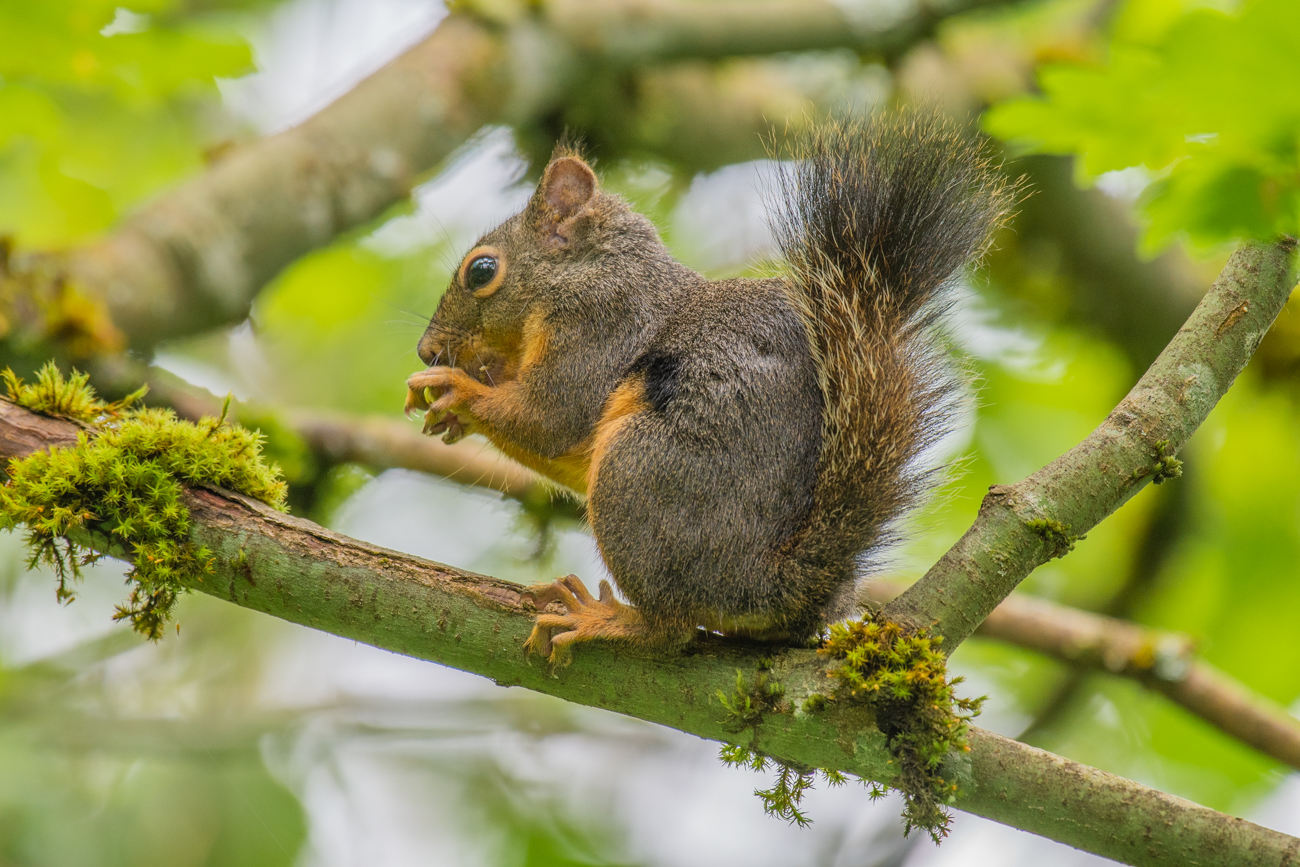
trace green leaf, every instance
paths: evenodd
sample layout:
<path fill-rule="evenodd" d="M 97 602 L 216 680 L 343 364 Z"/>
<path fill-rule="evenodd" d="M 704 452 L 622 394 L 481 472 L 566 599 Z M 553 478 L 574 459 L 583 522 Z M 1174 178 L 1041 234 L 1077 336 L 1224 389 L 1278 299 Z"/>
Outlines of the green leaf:
<path fill-rule="evenodd" d="M 1014 98 L 995 107 L 985 116 L 985 128 L 1020 151 L 1074 154 L 1085 182 L 1107 171 L 1142 166 L 1163 177 L 1145 196 L 1144 207 L 1148 220 L 1147 245 L 1155 248 L 1182 234 L 1205 247 L 1241 237 L 1266 238 L 1300 231 L 1300 62 L 1300 5 L 1291 0 L 1250 0 L 1236 16 L 1210 7 L 1174 14 L 1169 3 L 1129 2 L 1110 44 L 1105 64 L 1058 64 L 1043 68 L 1040 77 L 1042 96 Z"/>
<path fill-rule="evenodd" d="M 103 230 L 130 206 L 201 167 L 208 125 L 217 99 L 216 80 L 252 71 L 251 51 L 234 30 L 173 0 L 137 0 L 128 5 L 138 32 L 101 33 L 119 14 L 120 0 L 43 0 L 0 3 L 0 234 L 14 234 L 20 243 L 31 246 L 65 246 Z"/>

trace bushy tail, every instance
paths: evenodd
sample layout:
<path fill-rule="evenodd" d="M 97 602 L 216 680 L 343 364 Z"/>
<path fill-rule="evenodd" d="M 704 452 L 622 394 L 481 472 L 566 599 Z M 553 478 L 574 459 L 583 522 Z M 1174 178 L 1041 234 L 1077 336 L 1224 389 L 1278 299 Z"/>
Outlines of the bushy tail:
<path fill-rule="evenodd" d="M 926 111 L 916 110 L 819 125 L 805 141 L 797 158 L 782 173 L 773 229 L 791 270 L 791 282 L 819 362 L 824 399 L 822 449 L 812 518 L 794 545 L 793 558 L 820 571 L 851 569 L 855 561 L 888 543 L 895 520 L 917 504 L 934 480 L 934 472 L 919 465 L 918 456 L 951 429 L 960 383 L 936 336 L 935 325 L 950 301 L 951 287 L 965 265 L 984 253 L 994 231 L 1006 221 L 1017 195 L 1016 188 L 958 127 Z"/>

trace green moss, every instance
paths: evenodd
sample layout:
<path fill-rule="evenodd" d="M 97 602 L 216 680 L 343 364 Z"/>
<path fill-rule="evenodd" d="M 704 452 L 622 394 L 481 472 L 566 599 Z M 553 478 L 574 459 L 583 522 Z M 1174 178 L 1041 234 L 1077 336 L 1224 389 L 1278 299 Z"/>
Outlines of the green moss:
<path fill-rule="evenodd" d="M 827 705 L 828 698 L 824 695 L 819 693 L 812 693 L 806 697 L 802 707 L 805 712 L 810 713 L 815 713 L 824 710 Z"/>
<path fill-rule="evenodd" d="M 762 772 L 772 768 L 777 768 L 777 779 L 770 789 L 756 789 L 754 794 L 762 800 L 766 813 L 786 820 L 801 827 L 807 827 L 812 821 L 800 808 L 803 796 L 813 787 L 816 775 L 820 774 L 829 785 L 838 786 L 847 782 L 847 777 L 839 771 L 810 768 L 774 759 L 750 748 L 734 745 L 724 745 L 719 756 L 725 765 Z M 884 790 L 872 785 L 872 798 L 883 796 Z"/>
<path fill-rule="evenodd" d="M 1174 450 L 1169 441 L 1163 440 L 1156 443 L 1156 459 L 1152 468 L 1153 484 L 1161 484 L 1167 480 L 1180 477 L 1182 473 L 1182 462 L 1174 456 Z"/>
<path fill-rule="evenodd" d="M 147 388 L 143 387 L 120 401 L 113 403 L 106 403 L 98 398 L 93 388 L 88 385 L 88 375 L 74 370 L 66 381 L 54 362 L 48 362 L 38 371 L 36 383 L 27 384 L 8 367 L 0 372 L 8 391 L 8 399 L 21 407 L 44 414 L 63 417 L 89 425 L 120 417 L 125 410 L 145 395 Z"/>
<path fill-rule="evenodd" d="M 1168 480 L 1181 477 L 1183 462 L 1175 457 L 1175 450 L 1169 440 L 1162 440 L 1155 443 L 1155 457 L 1153 463 L 1149 466 L 1139 468 L 1133 472 L 1132 477 L 1135 481 L 1144 478 L 1148 475 L 1152 476 L 1152 483 L 1158 485 Z"/>
<path fill-rule="evenodd" d="M 199 579 L 211 569 L 211 553 L 188 542 L 192 522 L 183 497 L 185 485 L 213 485 L 233 490 L 283 510 L 286 492 L 277 467 L 263 462 L 260 436 L 217 418 L 205 418 L 197 424 L 178 420 L 172 411 L 159 409 L 126 410 L 125 404 L 103 404 L 87 384 L 85 376 L 75 373 L 66 382 L 54 367 L 47 365 L 35 386 L 25 386 L 9 373 L 10 399 L 33 410 L 72 417 L 93 428 L 79 434 L 77 445 L 38 452 L 9 465 L 10 480 L 0 491 L 0 519 L 8 528 L 26 524 L 30 566 L 42 563 L 52 567 L 59 579 L 58 596 L 64 602 L 74 597 L 70 585 L 80 576 L 80 568 L 100 556 L 76 545 L 68 537 L 83 528 L 108 534 L 122 545 L 132 561 L 130 600 L 118 609 L 115 619 L 129 619 L 137 631 L 158 640 L 186 580 Z"/>
<path fill-rule="evenodd" d="M 1070 527 L 1056 520 L 1044 519 L 1034 519 L 1026 522 L 1026 526 L 1045 540 L 1052 549 L 1049 559 L 1063 557 L 1073 549 L 1076 542 L 1087 537 L 1069 534 Z"/>
<path fill-rule="evenodd" d="M 965 739 L 969 720 L 978 712 L 983 699 L 957 699 L 952 688 L 962 680 L 947 677 L 946 658 L 939 648 L 942 638 L 929 636 L 926 629 L 909 630 L 870 613 L 860 620 L 833 625 L 820 652 L 840 662 L 828 672 L 838 682 L 832 700 L 864 702 L 870 706 L 900 771 L 893 785 L 905 795 L 905 833 L 917 828 L 926 830 L 937 843 L 946 834 L 950 818 L 943 806 L 952 803 L 957 793 L 957 783 L 945 779 L 940 772 L 949 752 L 969 750 Z"/>
<path fill-rule="evenodd" d="M 743 672 L 737 669 L 735 687 L 730 697 L 721 691 L 717 691 L 717 697 L 730 718 L 736 725 L 737 730 L 757 726 L 765 713 L 780 710 L 783 704 L 784 687 L 769 676 L 761 666 L 756 674 L 752 684 L 747 683 Z"/>
<path fill-rule="evenodd" d="M 724 764 L 761 772 L 773 766 L 778 769 L 777 780 L 771 789 L 756 789 L 755 793 L 763 802 L 765 812 L 803 827 L 811 823 L 799 806 L 803 796 L 812 786 L 817 770 L 791 764 L 770 757 L 750 747 L 728 744 L 721 747 L 720 758 Z M 720 690 L 716 695 L 736 730 L 756 729 L 766 713 L 788 710 L 784 687 L 768 675 L 774 661 L 765 658 L 759 661 L 758 669 L 751 683 L 747 681 L 743 672 L 737 669 L 734 689 L 730 696 Z M 842 783 L 845 777 L 834 770 L 823 774 L 835 784 Z"/>

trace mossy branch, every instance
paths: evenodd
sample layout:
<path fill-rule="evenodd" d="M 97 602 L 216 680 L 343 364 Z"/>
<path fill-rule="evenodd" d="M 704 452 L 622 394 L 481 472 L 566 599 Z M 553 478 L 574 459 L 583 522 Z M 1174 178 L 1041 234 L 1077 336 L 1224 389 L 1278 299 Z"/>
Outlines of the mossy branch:
<path fill-rule="evenodd" d="M 1174 457 L 1214 407 L 1249 360 L 1295 286 L 1295 239 L 1284 239 L 1271 244 L 1247 243 L 1236 251 L 1192 315 L 1138 383 L 1093 433 L 1063 456 L 1019 483 L 991 487 L 971 528 L 917 583 L 885 607 L 884 614 L 893 621 L 931 627 L 951 653 L 1031 571 L 1051 558 L 1065 555 L 1078 539 L 1152 481 L 1159 483 L 1181 474 L 1181 463 Z"/>
<path fill-rule="evenodd" d="M 838 662 L 827 673 L 838 683 L 830 699 L 862 702 L 869 708 L 900 770 L 893 785 L 905 796 L 904 834 L 918 828 L 928 832 L 936 844 L 947 834 L 951 817 L 943 807 L 956 802 L 960 785 L 944 767 L 958 753 L 969 751 L 967 735 L 969 721 L 977 714 L 984 699 L 957 698 L 953 689 L 963 679 L 947 677 L 946 658 L 940 648 L 942 638 L 930 636 L 924 628 L 906 627 L 869 612 L 859 620 L 830 626 L 829 637 L 818 651 Z"/>
<path fill-rule="evenodd" d="M 129 620 L 137 631 L 157 641 L 186 582 L 200 581 L 213 570 L 209 549 L 189 542 L 191 519 L 183 501 L 185 485 L 209 484 L 229 488 L 283 510 L 286 490 L 277 468 L 263 463 L 259 436 L 225 421 L 227 404 L 220 417 L 204 419 L 197 424 L 181 421 L 168 409 L 130 409 L 129 404 L 143 395 L 143 388 L 119 403 L 104 403 L 76 370 L 67 381 L 48 363 L 31 386 L 6 369 L 2 372 L 12 402 L 31 410 L 82 424 L 74 444 L 61 444 L 9 462 L 9 481 L 0 491 L 0 527 L 26 526 L 29 568 L 41 563 L 56 571 L 59 601 L 71 602 L 82 568 L 102 556 L 80 546 L 72 539 L 90 527 L 119 541 L 131 558 L 131 597 L 114 618 Z"/>
<path fill-rule="evenodd" d="M 522 652 L 535 613 L 519 586 L 352 540 L 239 495 L 195 487 L 182 495 L 191 519 L 188 543 L 212 552 L 212 572 L 188 586 L 242 606 L 397 652 L 480 674 L 504 685 L 515 685 L 666 725 L 702 737 L 753 748 L 792 767 L 823 768 L 890 785 L 898 778 L 886 738 L 875 725 L 869 707 L 831 700 L 818 712 L 803 711 L 808 698 L 828 690 L 825 657 L 801 648 L 761 654 L 744 645 L 701 636 L 687 655 L 652 659 L 596 643 L 584 648 L 569 667 L 557 672 Z M 960 785 L 955 807 L 1133 865 L 1290 865 L 1300 841 L 972 727 L 967 734 L 970 751 L 948 771 Z M 771 659 L 770 677 L 782 685 L 789 710 L 766 715 L 755 738 L 741 739 L 715 696 L 735 689 L 735 671 L 755 671 L 764 657 Z M 74 423 L 33 413 L 0 400 L 0 455 L 22 458 L 44 444 L 75 443 L 80 430 Z M 74 541 L 102 553 L 123 554 L 119 541 L 89 525 L 74 532 Z"/>
<path fill-rule="evenodd" d="M 1194 643 L 1187 635 L 1147 628 L 1130 622 L 1080 610 L 1015 593 L 994 610 L 974 634 L 1037 651 L 1080 669 L 1130 678 L 1159 693 L 1229 735 L 1275 759 L 1300 770 L 1300 721 L 1281 705 L 1212 666 L 1196 655 Z M 867 583 L 863 600 L 881 607 L 906 590 L 906 583 L 881 579 Z"/>

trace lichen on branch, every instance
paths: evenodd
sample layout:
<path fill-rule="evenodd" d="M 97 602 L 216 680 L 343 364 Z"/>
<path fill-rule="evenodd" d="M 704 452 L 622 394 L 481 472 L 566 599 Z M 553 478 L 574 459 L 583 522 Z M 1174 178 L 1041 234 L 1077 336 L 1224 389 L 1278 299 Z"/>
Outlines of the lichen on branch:
<path fill-rule="evenodd" d="M 951 752 L 969 750 L 966 737 L 969 721 L 978 713 L 983 700 L 958 698 L 953 689 L 962 679 L 948 677 L 940 636 L 931 637 L 925 629 L 909 629 L 869 612 L 859 620 L 832 625 L 820 652 L 840 662 L 827 672 L 839 683 L 828 700 L 859 701 L 868 704 L 898 766 L 898 775 L 891 785 L 905 796 L 905 834 L 916 828 L 926 830 L 937 844 L 947 833 L 950 817 L 945 807 L 955 802 L 959 785 L 941 775 L 944 762 Z"/>
<path fill-rule="evenodd" d="M 26 525 L 29 567 L 45 563 L 58 575 L 58 599 L 70 602 L 81 567 L 102 557 L 74 543 L 70 536 L 84 529 L 104 533 L 123 547 L 133 563 L 127 577 L 132 586 L 129 601 L 118 608 L 115 619 L 128 619 L 136 630 L 157 641 L 186 582 L 211 572 L 211 553 L 189 541 L 191 518 L 184 501 L 184 485 L 210 485 L 231 489 L 283 510 L 287 490 L 277 467 L 263 460 L 261 435 L 225 422 L 224 415 L 194 423 L 179 420 L 171 410 L 128 408 L 144 391 L 114 405 L 99 400 L 84 374 L 75 372 L 66 380 L 52 364 L 45 365 L 34 384 L 25 384 L 9 370 L 3 372 L 11 401 L 34 411 L 71 418 L 85 425 L 75 446 L 51 448 L 10 463 L 8 483 L 0 490 L 0 520 L 6 528 Z"/>

